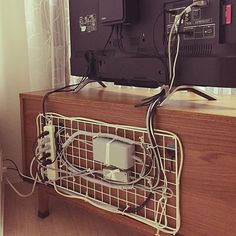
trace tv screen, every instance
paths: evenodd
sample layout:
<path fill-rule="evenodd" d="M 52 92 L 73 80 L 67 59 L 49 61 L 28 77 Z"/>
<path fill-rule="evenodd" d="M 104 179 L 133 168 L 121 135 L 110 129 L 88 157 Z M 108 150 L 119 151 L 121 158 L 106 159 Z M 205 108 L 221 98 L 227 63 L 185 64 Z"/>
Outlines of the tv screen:
<path fill-rule="evenodd" d="M 99 81 L 109 81 L 117 84 L 147 87 L 156 87 L 169 84 L 168 37 L 176 15 L 195 1 L 192 0 L 87 0 L 70 0 L 71 57 L 71 70 L 73 75 L 89 77 Z M 190 85 L 224 87 L 236 87 L 236 37 L 236 18 L 234 10 L 235 1 L 208 0 L 206 6 L 192 8 L 191 12 L 184 14 L 178 27 L 178 34 L 180 38 L 180 43 L 176 68 L 175 86 L 182 85 Z M 171 53 L 176 55 L 176 37 L 173 38 Z"/>

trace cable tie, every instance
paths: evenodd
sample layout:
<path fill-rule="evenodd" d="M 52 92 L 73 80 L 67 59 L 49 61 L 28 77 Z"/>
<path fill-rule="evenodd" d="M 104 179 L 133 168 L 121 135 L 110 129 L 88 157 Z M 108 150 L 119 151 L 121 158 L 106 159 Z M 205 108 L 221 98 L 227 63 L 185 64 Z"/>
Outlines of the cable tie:
<path fill-rule="evenodd" d="M 127 203 L 126 208 L 124 208 L 123 212 L 122 210 L 122 215 L 124 215 L 129 208 L 129 205 Z"/>
<path fill-rule="evenodd" d="M 115 129 L 115 134 L 117 137 L 117 133 L 119 129 L 117 126 Z"/>
<path fill-rule="evenodd" d="M 92 169 L 89 168 L 88 167 L 87 172 L 93 176 L 94 178 L 95 176 Z"/>
<path fill-rule="evenodd" d="M 147 149 L 155 149 L 160 147 L 158 145 L 154 146 L 150 145 L 149 146 Z"/>
<path fill-rule="evenodd" d="M 139 139 L 141 143 L 144 143 L 144 137 L 142 136 L 140 136 Z"/>
<path fill-rule="evenodd" d="M 147 179 L 147 183 L 148 183 L 150 188 L 152 188 L 152 185 L 151 178 L 147 176 L 146 179 Z"/>
<path fill-rule="evenodd" d="M 89 198 L 88 193 L 88 189 L 85 194 L 85 198 L 84 201 L 88 203 L 89 201 L 88 196 Z"/>

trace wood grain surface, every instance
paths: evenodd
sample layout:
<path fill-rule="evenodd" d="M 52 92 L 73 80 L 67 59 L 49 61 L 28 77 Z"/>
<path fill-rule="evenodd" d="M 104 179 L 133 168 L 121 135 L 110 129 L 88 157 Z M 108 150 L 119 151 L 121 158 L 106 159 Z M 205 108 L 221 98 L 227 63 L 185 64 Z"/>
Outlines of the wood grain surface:
<path fill-rule="evenodd" d="M 236 235 L 236 173 L 235 169 L 236 165 L 236 96 L 231 96 L 219 97 L 217 101 L 207 101 L 194 95 L 187 93 L 178 93 L 163 107 L 158 109 L 155 120 L 156 128 L 172 131 L 180 137 L 184 147 L 184 167 L 181 182 L 181 216 L 182 222 L 179 236 L 209 236 L 220 235 L 229 236 Z M 89 88 L 82 90 L 79 94 L 63 93 L 51 95 L 48 100 L 47 107 L 48 111 L 56 112 L 68 116 L 79 116 L 96 119 L 110 123 L 121 124 L 145 127 L 145 119 L 146 107 L 136 108 L 134 107 L 141 99 L 152 94 L 152 92 L 141 92 L 137 94 L 132 90 L 121 90 Z M 32 148 L 36 135 L 35 119 L 37 115 L 42 109 L 42 97 L 45 91 L 26 93 L 20 95 L 21 107 L 24 172 L 28 173 L 29 167 L 32 157 Z M 151 228 L 135 221 L 119 216 L 92 208 L 94 212 L 129 226 L 134 229 L 141 232 L 145 235 L 153 235 L 155 231 Z M 76 204 L 90 208 L 88 205 L 80 201 L 76 201 Z M 53 194 L 53 190 L 46 188 L 47 193 Z"/>
<path fill-rule="evenodd" d="M 63 199 L 50 195 L 50 202 L 49 204 L 51 212 L 48 218 L 42 219 L 37 217 L 37 190 L 30 198 L 21 198 L 15 194 L 9 186 L 6 186 L 5 197 L 5 206 L 4 229 L 4 236 L 54 236 L 52 235 L 61 236 L 127 236 L 133 235 L 138 236 L 142 236 L 142 233 L 138 233 L 135 229 L 131 230 L 129 226 L 125 226 L 121 223 L 106 219 L 91 211 L 86 208 L 78 207 L 78 203 L 77 205 L 66 202 Z M 19 191 L 26 193 L 31 191 L 32 186 L 26 183 L 14 184 Z"/>

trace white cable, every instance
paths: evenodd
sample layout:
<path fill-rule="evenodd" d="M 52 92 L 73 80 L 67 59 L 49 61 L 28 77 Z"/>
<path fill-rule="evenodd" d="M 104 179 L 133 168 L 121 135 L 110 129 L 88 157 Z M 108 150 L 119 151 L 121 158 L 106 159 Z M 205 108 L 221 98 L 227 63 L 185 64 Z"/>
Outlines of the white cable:
<path fill-rule="evenodd" d="M 66 158 L 66 148 L 69 147 L 74 138 L 78 139 L 75 133 L 64 142 L 64 147 L 62 151 L 58 154 L 57 160 L 65 167 L 67 171 L 65 171 L 66 176 L 60 176 L 57 180 L 80 177 L 84 179 L 89 182 L 97 183 L 111 188 L 121 189 L 121 190 L 134 188 L 141 189 L 145 191 L 152 191 L 161 195 L 161 197 L 159 200 L 159 213 L 157 221 L 161 221 L 160 225 L 157 223 L 154 225 L 146 219 L 141 218 L 137 215 L 133 216 L 132 214 L 128 213 L 123 213 L 123 214 L 141 221 L 154 227 L 159 227 L 164 232 L 178 232 L 174 229 L 162 228 L 164 224 L 164 228 L 168 224 L 167 219 L 167 199 L 172 197 L 176 197 L 176 224 L 178 229 L 180 224 L 179 203 L 179 187 L 180 179 L 183 163 L 183 151 L 181 143 L 178 137 L 174 134 L 170 132 L 156 129 L 151 129 L 150 131 L 155 137 L 157 132 L 159 136 L 160 135 L 164 135 L 173 139 L 175 139 L 176 144 L 174 149 L 179 150 L 179 154 L 175 156 L 176 160 L 177 169 L 176 178 L 176 192 L 175 196 L 171 188 L 169 188 L 163 164 L 162 164 L 160 151 L 157 145 L 152 147 L 148 146 L 144 148 L 145 156 L 143 153 L 144 158 L 150 155 L 150 148 L 157 148 L 157 155 L 153 157 L 156 158 L 156 164 L 160 158 L 160 171 L 163 172 L 162 179 L 165 182 L 161 185 L 155 183 L 155 185 L 150 184 L 150 186 L 146 185 L 146 182 L 143 186 L 138 183 L 134 186 L 132 183 L 138 179 L 131 180 L 130 185 L 124 184 L 118 185 L 111 182 L 106 182 L 102 179 L 97 179 L 88 175 L 98 174 L 102 174 L 102 171 L 96 172 L 92 170 L 83 170 L 79 169 L 71 163 Z M 87 122 L 92 125 L 96 125 L 100 126 L 104 125 L 115 129 L 115 133 L 117 134 L 119 129 L 125 129 L 133 131 L 133 129 L 137 131 L 143 132 L 143 128 L 134 127 L 119 125 L 111 124 L 107 124 L 107 123 L 89 119 L 77 117 L 67 117 L 54 113 L 47 113 L 47 119 L 48 121 L 56 119 L 65 119 L 71 121 Z M 107 134 L 82 131 L 83 132 L 87 132 L 82 135 L 88 135 L 94 137 L 94 135 L 103 135 L 103 137 L 112 138 L 114 135 Z M 141 174 L 147 172 L 142 170 L 139 172 L 140 176 L 145 182 L 147 181 Z M 150 170 L 152 170 L 156 167 L 154 161 L 150 162 L 152 168 Z M 173 68 L 175 68 L 177 60 L 178 54 L 175 57 Z M 122 214 L 116 210 L 118 209 L 112 208 L 111 211 L 117 213 Z M 149 107 L 149 111 L 154 108 L 154 104 Z M 82 197 L 86 202 L 88 195 Z M 104 203 L 101 208 L 107 209 Z M 143 142 L 135 142 L 139 145 Z M 59 167 L 56 171 L 62 171 Z M 78 197 L 70 196 L 70 198 L 76 198 Z M 96 201 L 95 206 L 99 208 Z M 146 163 L 145 159 L 143 159 L 143 163 Z M 39 154 L 39 148 L 36 153 Z M 40 115 L 38 119 L 39 120 L 42 115 Z M 84 142 L 88 144 L 86 139 Z M 59 191 L 59 194 L 64 194 Z M 91 204 L 94 204 L 95 199 Z M 177 159 L 178 156 L 181 159 Z M 139 160 L 135 160 L 139 163 Z M 143 170 L 146 170 L 145 166 Z M 53 184 L 56 185 L 55 181 Z M 60 141 L 60 136 L 58 133 Z M 151 173 L 149 170 L 149 175 Z M 100 201 L 97 200 L 99 204 Z M 53 186 L 57 189 L 57 187 Z M 60 189 L 64 187 L 60 187 Z"/>
<path fill-rule="evenodd" d="M 176 66 L 179 54 L 180 48 L 180 37 L 178 33 L 177 38 L 177 42 L 176 53 L 173 65 L 172 74 L 171 82 L 170 84 L 169 91 L 171 91 L 175 80 L 176 74 Z M 176 26 L 176 31 L 178 30 Z"/>
<path fill-rule="evenodd" d="M 74 195 L 65 194 L 58 190 L 57 186 L 55 182 L 53 182 L 54 190 L 59 194 L 62 196 L 66 197 L 67 198 L 77 199 L 84 200 L 84 201 L 89 203 L 94 206 L 99 207 L 97 208 L 101 209 L 114 213 L 119 213 L 118 209 L 115 207 L 113 207 L 107 204 L 102 204 L 99 202 L 96 203 L 94 199 L 93 201 L 89 199 L 84 196 Z"/>
<path fill-rule="evenodd" d="M 53 182 L 53 186 L 55 191 L 60 195 L 67 198 L 77 199 L 82 200 L 100 209 L 110 212 L 122 215 L 128 216 L 143 223 L 145 222 L 146 224 L 156 228 L 157 226 L 157 225 L 155 225 L 148 220 L 145 220 L 141 218 L 138 217 L 140 216 L 130 213 L 126 213 L 124 210 L 123 212 L 117 209 L 119 208 L 116 207 L 112 207 L 112 206 L 105 203 L 102 204 L 101 202 L 95 199 L 91 200 L 88 195 L 83 196 L 85 195 L 80 196 L 78 192 L 76 195 L 75 195 L 71 193 L 65 194 L 63 190 L 64 190 L 63 187 L 60 187 L 60 190 L 61 188 L 63 192 L 60 191 L 57 186 L 55 182 Z M 172 233 L 172 231 L 162 229 L 162 231 L 168 233 Z M 161 228 L 160 225 L 158 225 L 158 227 Z"/>
<path fill-rule="evenodd" d="M 192 12 L 191 11 L 193 6 L 199 6 L 199 1 L 195 1 L 197 2 L 194 2 L 188 6 L 179 14 L 175 16 L 175 19 L 170 31 L 168 41 L 168 55 L 169 71 L 170 87 L 169 92 L 171 88 L 172 89 L 175 77 L 175 69 L 179 52 L 179 47 L 180 39 L 178 34 L 177 50 L 175 58 L 174 66 L 172 69 L 172 58 L 171 51 L 172 37 L 175 30 L 177 35 L 178 33 L 178 25 L 181 24 L 181 20 L 183 15 L 186 13 Z"/>
<path fill-rule="evenodd" d="M 75 133 L 70 137 L 68 142 L 64 143 L 64 146 L 68 146 L 70 142 L 71 143 L 73 139 L 74 138 L 80 134 L 85 135 L 91 135 L 91 132 L 79 131 Z M 100 135 L 101 138 L 104 134 L 104 137 L 109 137 L 114 138 L 114 135 L 105 134 L 99 133 L 95 133 L 95 135 Z M 161 132 L 171 134 L 169 135 L 173 135 L 173 133 L 164 131 L 161 130 Z M 158 148 L 158 153 L 160 158 L 160 153 Z M 163 166 L 161 166 L 162 171 L 164 170 Z M 57 115 L 61 117 L 64 117 L 61 115 L 55 114 Z M 90 119 L 84 119 L 86 120 L 93 121 Z M 142 179 L 140 177 L 137 182 Z M 155 184 L 154 189 L 158 186 L 156 185 Z M 135 181 L 130 184 L 136 183 L 136 181 Z M 164 179 L 166 179 L 166 177 L 164 174 Z M 72 164 L 71 167 L 75 168 Z M 70 118 L 68 119 L 73 119 L 71 118 Z M 176 134 L 175 137 L 177 137 Z M 78 171 L 78 169 L 75 170 Z M 103 121 L 102 123 L 104 124 Z M 52 114 L 51 112 L 50 114 Z M 54 114 L 56 113 L 52 113 Z M 157 131 L 159 131 L 158 129 Z M 50 115 L 49 116 L 50 118 Z M 96 121 L 95 122 L 96 124 Z M 182 151 L 181 152 L 182 154 Z"/>
<path fill-rule="evenodd" d="M 97 138 L 97 137 L 113 139 L 119 141 L 129 144 L 133 144 L 138 143 L 134 141 L 127 138 L 120 137 L 116 135 L 112 134 L 98 133 L 89 132 L 83 131 L 78 131 L 74 133 L 73 133 L 62 146 L 62 148 L 65 148 L 69 146 L 77 136 L 83 135 L 92 136 L 93 138 Z"/>
<path fill-rule="evenodd" d="M 15 187 L 10 181 L 7 176 L 5 177 L 7 182 L 10 186 L 16 193 L 18 195 L 21 197 L 25 198 L 29 197 L 34 193 L 37 182 L 38 176 L 36 173 L 36 176 L 34 180 L 33 186 L 31 192 L 27 194 L 24 194 L 18 191 Z"/>

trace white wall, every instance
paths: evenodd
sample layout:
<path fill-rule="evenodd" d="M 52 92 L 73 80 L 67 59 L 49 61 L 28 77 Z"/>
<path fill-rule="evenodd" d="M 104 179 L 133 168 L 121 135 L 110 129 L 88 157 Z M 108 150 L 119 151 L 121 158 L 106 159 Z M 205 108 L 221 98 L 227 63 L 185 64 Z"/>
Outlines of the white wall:
<path fill-rule="evenodd" d="M 19 92 L 29 91 L 30 87 L 28 71 L 28 59 L 27 46 L 25 22 L 24 9 L 24 0 L 1 0 L 0 3 L 0 66 L 0 138 L 3 149 L 4 158 L 12 158 L 21 167 L 21 143 L 20 120 Z"/>
<path fill-rule="evenodd" d="M 2 162 L 1 157 L 2 159 L 1 151 L 1 147 L 0 148 L 0 236 L 3 236 L 3 222 L 4 208 L 4 204 L 3 199 L 4 201 L 3 192 L 3 185 L 1 183 L 1 176 L 2 178 L 1 170 Z M 3 59 L 0 55 L 0 99 L 1 99 L 2 89 L 1 82 L 2 82 L 3 74 Z M 2 10 L 0 7 L 0 52 L 2 52 L 3 45 L 2 44 L 2 33 L 1 28 L 2 30 L 2 20 L 1 22 L 2 16 Z M 2 115 L 2 105 L 1 100 L 0 101 L 0 118 Z M 1 141 L 0 141 L 0 145 L 1 145 Z M 0 139 L 1 140 L 1 137 Z"/>

